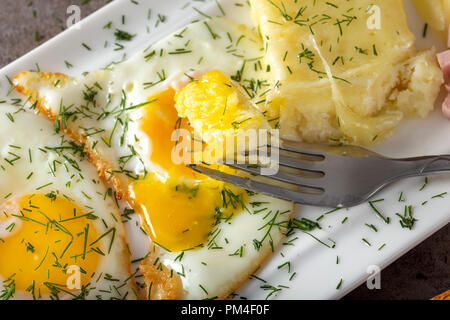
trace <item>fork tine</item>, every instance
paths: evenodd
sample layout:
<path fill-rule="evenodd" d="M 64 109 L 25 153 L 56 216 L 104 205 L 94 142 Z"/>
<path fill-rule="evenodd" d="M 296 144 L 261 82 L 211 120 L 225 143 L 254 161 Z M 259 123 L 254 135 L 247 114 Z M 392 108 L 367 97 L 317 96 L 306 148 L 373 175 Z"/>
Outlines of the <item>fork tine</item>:
<path fill-rule="evenodd" d="M 320 183 L 321 182 L 319 177 L 301 177 L 298 175 L 291 174 L 286 172 L 278 171 L 276 174 L 268 176 L 268 178 L 276 179 L 276 180 L 284 182 L 307 188 L 318 189 L 324 191 Z M 258 175 L 262 174 L 261 173 L 260 168 L 245 164 L 224 163 L 226 165 L 234 169 L 238 169 Z"/>
<path fill-rule="evenodd" d="M 279 160 L 279 164 L 285 166 L 293 168 L 300 169 L 306 171 L 322 173 L 323 175 L 323 161 L 313 161 L 300 159 L 293 157 L 282 155 L 280 153 Z"/>
<path fill-rule="evenodd" d="M 253 191 L 296 203 L 308 205 L 322 205 L 321 199 L 321 195 L 317 194 L 308 194 L 283 188 L 279 186 L 272 185 L 237 176 L 232 175 L 202 166 L 194 165 L 187 165 L 192 169 L 198 172 L 219 180 Z"/>
<path fill-rule="evenodd" d="M 296 153 L 306 155 L 319 157 L 324 158 L 325 156 L 334 155 L 357 157 L 358 158 L 370 156 L 380 157 L 383 158 L 383 156 L 371 151 L 361 147 L 349 145 L 340 145 L 314 144 L 292 141 L 287 140 L 283 140 L 281 145 L 278 149 Z"/>
<path fill-rule="evenodd" d="M 317 145 L 312 145 L 304 143 L 298 142 L 292 142 L 287 140 L 283 140 L 282 144 L 279 147 L 280 150 L 292 152 L 309 156 L 321 158 L 324 158 L 324 154 L 323 150 L 317 147 Z"/>

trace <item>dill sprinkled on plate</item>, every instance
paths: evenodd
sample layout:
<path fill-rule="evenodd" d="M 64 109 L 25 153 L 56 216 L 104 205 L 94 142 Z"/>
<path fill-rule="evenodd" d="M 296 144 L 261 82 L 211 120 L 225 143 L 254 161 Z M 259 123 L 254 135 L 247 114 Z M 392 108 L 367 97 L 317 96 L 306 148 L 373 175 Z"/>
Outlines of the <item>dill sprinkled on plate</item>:
<path fill-rule="evenodd" d="M 389 217 L 385 217 L 374 205 L 374 203 L 382 201 L 383 200 L 378 200 L 374 201 L 369 201 L 369 204 L 370 206 L 377 215 L 381 219 L 387 224 L 391 223 L 390 222 L 390 218 Z"/>
<path fill-rule="evenodd" d="M 443 192 L 443 193 L 436 195 L 432 197 L 431 198 L 431 199 L 442 198 L 448 194 L 447 192 Z"/>
<path fill-rule="evenodd" d="M 429 177 L 425 177 L 424 183 L 420 189 L 419 190 L 419 191 L 423 191 L 426 187 L 427 186 L 429 181 L 428 178 Z"/>
<path fill-rule="evenodd" d="M 269 292 L 265 298 L 265 300 L 267 300 L 272 296 L 277 293 L 278 293 L 284 289 L 289 288 L 289 287 L 283 285 L 279 285 L 276 287 L 272 285 L 268 284 L 265 284 L 260 286 L 260 288 L 264 290 Z"/>
<path fill-rule="evenodd" d="M 336 290 L 339 290 L 341 288 L 343 281 L 343 279 L 341 278 L 336 288 Z"/>
<path fill-rule="evenodd" d="M 365 223 L 365 227 L 366 226 L 376 232 L 378 232 L 378 230 L 373 224 L 369 224 Z"/>
<path fill-rule="evenodd" d="M 335 247 L 336 244 L 334 243 L 331 245 L 327 244 L 321 240 L 310 233 L 306 231 L 304 231 L 302 230 L 303 233 L 305 233 L 321 244 L 331 249 Z M 332 241 L 329 237 L 328 240 Z"/>
<path fill-rule="evenodd" d="M 117 28 L 114 34 L 116 41 L 130 41 L 136 36 L 131 34 L 125 31 L 118 29 Z"/>
<path fill-rule="evenodd" d="M 287 267 L 288 273 L 290 273 L 291 269 L 291 264 L 288 260 L 288 262 L 286 262 L 278 266 L 277 269 L 279 270 L 285 267 Z"/>
<path fill-rule="evenodd" d="M 296 228 L 306 231 L 311 231 L 316 228 L 320 228 L 320 225 L 316 222 L 310 220 L 306 218 L 302 218 L 301 220 L 295 219 L 291 220 L 290 226 Z"/>
<path fill-rule="evenodd" d="M 413 217 L 413 210 L 411 205 L 409 206 L 405 206 L 404 209 L 404 214 L 402 215 L 398 213 L 395 214 L 400 218 L 399 222 L 403 229 L 404 228 L 408 228 L 406 229 L 412 230 L 412 229 L 414 225 L 418 220 Z"/>
<path fill-rule="evenodd" d="M 336 212 L 341 210 L 343 208 L 336 208 L 334 209 L 324 213 L 324 215 L 328 215 Z"/>
<path fill-rule="evenodd" d="M 87 45 L 87 44 L 83 42 L 82 45 L 83 47 L 89 51 L 92 51 L 91 47 Z"/>

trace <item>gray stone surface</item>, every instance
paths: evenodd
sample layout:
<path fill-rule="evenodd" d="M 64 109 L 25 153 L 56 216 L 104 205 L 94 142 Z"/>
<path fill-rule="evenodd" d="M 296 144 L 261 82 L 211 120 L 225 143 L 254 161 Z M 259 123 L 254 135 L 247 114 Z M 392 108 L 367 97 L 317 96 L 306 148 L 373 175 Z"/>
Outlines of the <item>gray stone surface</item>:
<path fill-rule="evenodd" d="M 450 237 L 450 225 L 448 225 L 395 262 L 381 273 L 381 290 L 368 290 L 364 284 L 345 297 L 345 299 L 428 299 L 440 293 L 450 289 L 450 265 L 448 260 Z M 0 67 L 4 66 L 57 34 L 61 31 L 67 7 L 71 4 L 81 4 L 82 0 L 0 0 Z M 92 0 L 82 6 L 82 15 L 86 16 L 100 8 L 108 1 L 102 0 Z M 35 31 L 43 39 L 35 41 L 34 36 Z M 37 16 L 32 15 L 34 9 Z"/>

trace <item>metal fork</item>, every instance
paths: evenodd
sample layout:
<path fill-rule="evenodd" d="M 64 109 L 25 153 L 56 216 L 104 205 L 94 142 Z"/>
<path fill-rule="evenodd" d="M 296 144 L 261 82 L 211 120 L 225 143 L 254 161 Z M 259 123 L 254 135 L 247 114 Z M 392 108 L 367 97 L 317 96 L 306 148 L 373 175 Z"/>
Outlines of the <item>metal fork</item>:
<path fill-rule="evenodd" d="M 389 158 L 363 148 L 354 146 L 334 146 L 316 145 L 287 141 L 283 141 L 279 149 L 279 171 L 275 175 L 262 177 L 260 173 L 261 168 L 247 164 L 223 163 L 239 171 L 248 172 L 244 176 L 240 174 L 233 175 L 222 172 L 203 165 L 188 165 L 194 170 L 218 180 L 224 181 L 246 189 L 301 204 L 324 207 L 350 207 L 358 205 L 367 201 L 381 189 L 397 180 L 409 177 L 426 175 L 432 173 L 450 171 L 450 155 L 424 156 L 420 157 L 396 159 Z"/>

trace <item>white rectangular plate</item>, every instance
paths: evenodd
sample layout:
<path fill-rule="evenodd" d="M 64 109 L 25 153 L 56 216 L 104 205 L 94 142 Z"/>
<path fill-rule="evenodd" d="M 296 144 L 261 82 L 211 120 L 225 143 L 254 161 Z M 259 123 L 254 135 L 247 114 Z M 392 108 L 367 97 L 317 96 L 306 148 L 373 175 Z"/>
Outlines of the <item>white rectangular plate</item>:
<path fill-rule="evenodd" d="M 382 269 L 445 225 L 450 222 L 450 196 L 442 193 L 450 192 L 450 180 L 448 175 L 437 175 L 430 177 L 428 185 L 420 192 L 424 178 L 413 178 L 392 185 L 376 196 L 376 199 L 386 199 L 375 204 L 383 214 L 391 218 L 391 224 L 386 224 L 378 218 L 368 204 L 347 210 L 343 209 L 324 216 L 320 221 L 322 229 L 312 232 L 314 236 L 330 246 L 335 243 L 334 248 L 329 248 L 307 234 L 298 233 L 289 237 L 285 242 L 295 244 L 282 246 L 263 267 L 258 270 L 257 277 L 247 282 L 236 297 L 245 297 L 249 299 L 264 299 L 271 291 L 263 290 L 262 285 L 272 285 L 278 289 L 270 298 L 287 299 L 339 299 L 366 280 L 370 266 L 377 266 Z M 220 15 L 220 11 L 215 1 L 161 0 L 138 0 L 138 5 L 129 0 L 116 0 L 40 47 L 0 70 L 0 100 L 22 98 L 13 92 L 7 96 L 10 86 L 5 76 L 12 78 L 17 72 L 33 69 L 78 75 L 85 71 L 93 71 L 123 58 L 125 52 L 128 57 L 195 19 L 203 18 L 194 7 L 209 15 Z M 436 154 L 450 154 L 450 123 L 442 117 L 438 108 L 427 120 L 405 120 L 391 137 L 372 149 L 385 155 L 397 157 Z M 424 23 L 410 1 L 405 0 L 410 27 L 417 36 L 417 47 L 427 47 L 436 46 L 438 50 L 444 50 L 444 41 L 442 36 L 429 29 L 426 39 L 422 37 Z M 111 30 L 103 28 L 111 20 L 116 27 L 137 35 L 123 50 L 115 51 L 114 38 L 114 26 Z M 133 223 L 128 223 L 129 240 L 136 258 L 144 255 L 146 248 L 142 243 L 146 243 Z M 395 213 L 402 213 L 405 205 L 412 205 L 417 222 L 412 231 L 401 228 Z M 236 7 L 235 3 L 243 3 L 244 9 L 232 17 L 250 25 L 249 18 L 246 14 L 246 0 L 221 0 L 225 12 Z M 330 209 L 316 208 L 302 206 L 297 208 L 296 218 L 304 217 L 315 220 Z M 166 17 L 164 23 L 157 23 L 159 14 Z M 377 226 L 378 233 L 370 229 L 365 224 Z M 406 201 L 398 202 L 401 192 Z M 70 62 L 74 67 L 68 69 L 65 62 Z M 90 47 L 91 51 L 83 47 L 82 42 Z M 122 16 L 125 16 L 126 23 L 122 25 Z M 365 244 L 362 239 L 366 239 L 372 246 Z M 432 198 L 441 193 L 442 197 Z M 148 9 L 152 9 L 150 19 Z M 342 285 L 337 288 L 342 278 Z M 346 223 L 341 222 L 347 217 Z"/>

